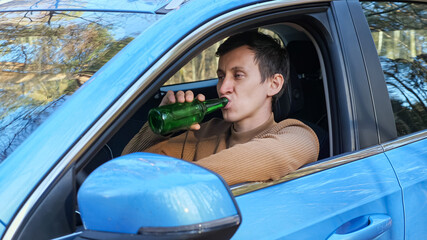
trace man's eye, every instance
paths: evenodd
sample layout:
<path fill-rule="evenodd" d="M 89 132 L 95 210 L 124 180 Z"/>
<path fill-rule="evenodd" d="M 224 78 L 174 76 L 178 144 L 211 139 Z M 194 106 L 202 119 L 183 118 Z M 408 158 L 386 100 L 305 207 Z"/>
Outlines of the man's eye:
<path fill-rule="evenodd" d="M 236 73 L 235 76 L 236 79 L 240 79 L 244 77 L 244 74 L 238 73 Z"/>
<path fill-rule="evenodd" d="M 221 81 L 224 79 L 224 76 L 218 76 L 218 80 Z"/>

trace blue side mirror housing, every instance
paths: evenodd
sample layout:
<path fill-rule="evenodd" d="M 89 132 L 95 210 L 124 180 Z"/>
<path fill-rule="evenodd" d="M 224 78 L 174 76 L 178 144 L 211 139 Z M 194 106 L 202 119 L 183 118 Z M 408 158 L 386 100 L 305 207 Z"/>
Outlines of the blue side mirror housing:
<path fill-rule="evenodd" d="M 236 231 L 241 221 L 240 211 L 227 185 L 219 175 L 194 164 L 181 160 L 161 155 L 149 153 L 133 153 L 112 160 L 102 165 L 92 172 L 84 182 L 78 192 L 78 206 L 86 230 L 80 235 L 84 239 L 116 239 L 124 239 L 128 236 L 135 240 L 140 236 L 144 239 L 212 239 L 229 239 Z"/>

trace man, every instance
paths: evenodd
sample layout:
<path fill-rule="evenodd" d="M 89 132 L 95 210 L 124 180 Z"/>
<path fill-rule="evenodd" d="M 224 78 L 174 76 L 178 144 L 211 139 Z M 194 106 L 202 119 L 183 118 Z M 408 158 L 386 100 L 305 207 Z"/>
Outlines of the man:
<path fill-rule="evenodd" d="M 173 138 L 155 135 L 146 124 L 124 149 L 123 154 L 139 151 L 158 153 L 190 161 L 216 172 L 222 176 L 229 185 L 245 182 L 275 180 L 297 169 L 303 165 L 317 160 L 319 146 L 316 134 L 307 126 L 297 120 L 287 119 L 278 123 L 274 122 L 273 105 L 283 92 L 288 78 L 289 67 L 287 52 L 272 37 L 253 31 L 249 31 L 229 37 L 218 49 L 217 54 L 219 58 L 217 74 L 218 78 L 217 90 L 219 97 L 226 97 L 230 102 L 222 109 L 223 119 L 213 119 L 200 125 L 195 123 L 187 132 Z M 174 93 L 170 90 L 162 100 L 160 106 L 177 102 L 192 102 L 195 98 L 191 91 Z M 201 101 L 205 100 L 203 95 L 198 95 L 197 99 Z"/>

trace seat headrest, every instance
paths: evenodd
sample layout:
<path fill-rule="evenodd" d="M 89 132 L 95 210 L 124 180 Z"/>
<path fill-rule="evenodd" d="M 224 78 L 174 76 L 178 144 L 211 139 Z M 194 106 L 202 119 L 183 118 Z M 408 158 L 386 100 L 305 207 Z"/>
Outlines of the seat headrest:
<path fill-rule="evenodd" d="M 304 99 L 300 76 L 315 74 L 318 70 L 320 65 L 319 62 L 315 47 L 311 41 L 291 41 L 286 47 L 289 54 L 290 64 L 290 73 L 288 85 L 283 94 L 274 107 L 275 117 L 275 121 L 280 121 L 286 118 L 293 113 L 300 111 L 304 105 Z"/>
<path fill-rule="evenodd" d="M 309 74 L 316 73 L 320 67 L 319 61 L 315 47 L 311 41 L 293 41 L 288 43 L 287 48 L 291 64 L 294 66 L 296 74 Z"/>

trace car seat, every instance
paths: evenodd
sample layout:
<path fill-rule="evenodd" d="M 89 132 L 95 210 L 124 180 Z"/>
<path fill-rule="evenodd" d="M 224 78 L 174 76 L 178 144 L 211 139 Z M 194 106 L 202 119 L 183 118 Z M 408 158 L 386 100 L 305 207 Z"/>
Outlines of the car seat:
<path fill-rule="evenodd" d="M 320 146 L 320 150 L 318 159 L 329 157 L 329 136 L 328 134 L 326 108 L 324 91 L 319 60 L 315 47 L 311 41 L 295 41 L 288 43 L 287 48 L 289 54 L 290 64 L 290 74 L 288 84 L 283 94 L 274 106 L 275 118 L 277 122 L 287 118 L 294 118 L 300 120 L 313 129 L 318 138 Z"/>

